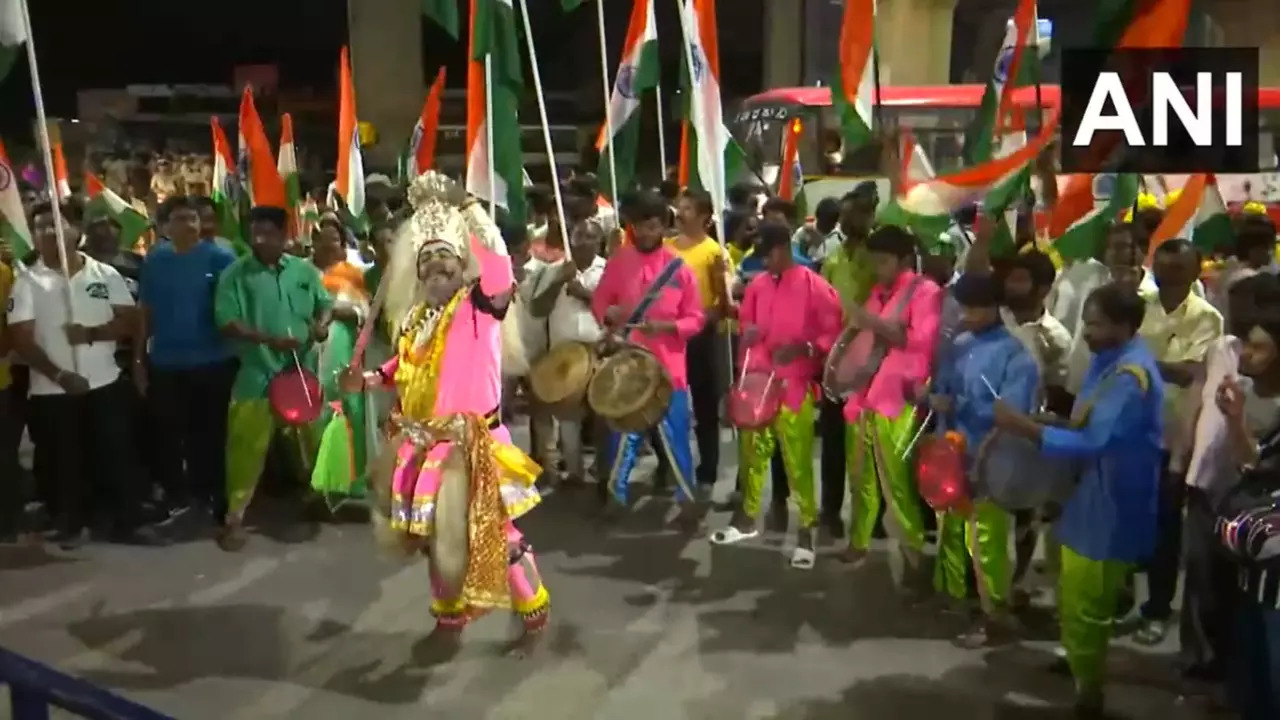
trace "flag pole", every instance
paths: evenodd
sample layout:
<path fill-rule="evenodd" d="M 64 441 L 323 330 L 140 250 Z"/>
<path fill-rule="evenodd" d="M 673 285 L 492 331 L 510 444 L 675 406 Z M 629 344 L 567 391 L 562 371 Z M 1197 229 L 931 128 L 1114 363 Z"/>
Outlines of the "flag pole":
<path fill-rule="evenodd" d="M 660 83 L 655 88 L 655 100 L 657 108 L 657 126 L 659 150 L 662 172 L 662 179 L 666 180 L 667 164 L 667 157 L 665 135 L 665 127 L 664 110 L 662 90 Z"/>
<path fill-rule="evenodd" d="M 609 80 L 609 74 L 606 35 L 605 17 L 603 4 L 604 0 L 596 0 L 597 28 L 600 54 L 601 76 L 603 91 L 606 133 L 606 151 L 608 156 L 612 206 L 616 217 L 620 218 L 618 198 L 621 191 L 617 186 L 616 160 L 613 139 L 615 129 L 612 120 L 612 110 L 611 106 L 612 92 Z"/>
<path fill-rule="evenodd" d="M 34 35 L 27 0 L 18 0 L 23 19 L 33 96 L 37 117 L 38 131 L 45 168 L 48 180 L 51 211 L 54 223 L 60 264 L 64 277 L 70 279 L 69 264 L 66 247 L 66 240 L 61 209 L 61 203 L 56 186 L 56 174 L 38 70 L 37 57 L 34 45 Z M 69 281 L 65 287 L 67 296 L 68 320 L 74 325 L 74 299 Z M 78 372 L 78 354 L 72 352 L 73 371 Z"/>
<path fill-rule="evenodd" d="M 486 128 L 486 158 L 488 174 L 489 194 L 489 211 L 492 218 L 497 222 L 497 186 L 496 169 L 494 153 L 493 108 L 493 92 L 492 53 L 485 55 L 485 62 Z"/>
<path fill-rule="evenodd" d="M 553 180 L 552 187 L 557 211 L 562 242 L 567 253 L 568 250 L 570 229 L 567 224 L 558 169 L 551 136 L 545 98 L 542 86 L 538 61 L 528 8 L 527 0 L 520 0 L 521 13 L 532 72 L 543 137 L 549 166 Z"/>

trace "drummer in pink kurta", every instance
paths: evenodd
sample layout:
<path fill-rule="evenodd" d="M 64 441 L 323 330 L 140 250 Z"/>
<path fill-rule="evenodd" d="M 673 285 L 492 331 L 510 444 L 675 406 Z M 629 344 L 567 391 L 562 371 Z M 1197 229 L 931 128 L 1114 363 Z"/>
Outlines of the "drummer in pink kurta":
<path fill-rule="evenodd" d="M 915 271 L 916 239 L 909 231 L 896 226 L 884 226 L 873 232 L 866 243 L 877 281 L 865 306 L 851 314 L 851 322 L 874 333 L 878 343 L 888 348 L 886 355 L 866 388 L 851 395 L 846 402 L 848 474 L 853 507 L 847 561 L 859 561 L 867 551 L 882 498 L 888 503 L 892 518 L 885 521 L 894 542 L 904 553 L 907 569 L 922 574 L 920 556 L 925 541 L 922 512 L 905 452 L 917 425 L 914 399 L 929 378 L 941 320 L 942 291 L 936 283 Z"/>
<path fill-rule="evenodd" d="M 690 410 L 685 355 L 687 343 L 703 326 L 705 319 L 694 275 L 675 251 L 662 244 L 668 207 L 661 198 L 649 192 L 636 199 L 630 208 L 632 242 L 619 248 L 608 261 L 592 300 L 592 312 L 606 327 L 620 331 L 627 340 L 652 351 L 671 379 L 673 391 L 667 410 L 654 429 L 654 446 L 664 453 L 668 465 L 676 477 L 677 499 L 691 507 L 693 498 L 693 460 L 690 439 Z M 628 484 L 643 438 L 641 434 L 611 432 L 606 450 L 611 469 L 610 495 L 615 506 L 626 506 Z M 684 515 L 685 521 L 694 518 L 691 510 Z"/>
<path fill-rule="evenodd" d="M 801 527 L 790 565 L 799 569 L 812 569 L 815 559 L 814 548 L 818 511 L 812 458 L 818 387 L 816 381 L 824 359 L 842 328 L 842 307 L 836 290 L 816 273 L 794 263 L 788 226 L 768 221 L 760 226 L 755 254 L 763 258 L 766 269 L 747 285 L 738 317 L 742 328 L 743 366 L 747 373 L 771 375 L 781 392 L 781 405 L 771 425 L 762 429 L 742 429 L 739 434 L 742 501 L 728 527 L 711 534 L 712 543 L 730 544 L 756 536 L 763 488 L 775 447 L 779 444 L 789 483 L 800 512 Z M 731 393 L 748 392 L 745 382 Z M 746 397 L 747 402 L 758 403 L 763 397 Z"/>

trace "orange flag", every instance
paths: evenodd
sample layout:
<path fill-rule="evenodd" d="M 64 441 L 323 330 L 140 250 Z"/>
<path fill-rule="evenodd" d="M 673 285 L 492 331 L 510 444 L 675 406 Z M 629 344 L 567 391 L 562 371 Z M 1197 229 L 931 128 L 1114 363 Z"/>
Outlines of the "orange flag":
<path fill-rule="evenodd" d="M 247 159 L 246 178 L 251 205 L 274 207 L 284 209 L 288 207 L 285 185 L 279 173 L 276 161 L 260 117 L 255 107 L 251 88 L 246 87 L 242 96 L 239 117 L 239 140 L 241 157 Z"/>

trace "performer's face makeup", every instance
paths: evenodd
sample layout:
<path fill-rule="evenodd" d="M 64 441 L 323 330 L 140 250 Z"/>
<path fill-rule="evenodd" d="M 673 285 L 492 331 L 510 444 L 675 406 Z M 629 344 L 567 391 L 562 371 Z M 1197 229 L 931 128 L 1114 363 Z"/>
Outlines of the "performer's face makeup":
<path fill-rule="evenodd" d="M 436 250 L 420 253 L 418 260 L 418 276 L 423 284 L 426 302 L 432 306 L 444 305 L 455 294 L 462 284 L 462 266 L 457 256 L 446 250 Z"/>

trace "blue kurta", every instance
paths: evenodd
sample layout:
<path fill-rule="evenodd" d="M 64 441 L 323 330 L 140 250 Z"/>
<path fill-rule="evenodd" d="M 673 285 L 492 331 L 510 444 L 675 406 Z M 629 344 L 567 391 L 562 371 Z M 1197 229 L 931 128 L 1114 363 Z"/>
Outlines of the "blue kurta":
<path fill-rule="evenodd" d="M 937 392 L 952 398 L 952 411 L 946 422 L 948 428 L 958 430 L 965 438 L 967 460 L 971 465 L 982 442 L 994 429 L 994 397 L 987 383 L 998 392 L 1001 399 L 1012 407 L 1024 413 L 1032 413 L 1038 408 L 1040 383 L 1038 367 L 1024 345 L 1001 324 L 997 324 L 976 333 L 966 331 L 956 338 L 950 361 L 938 368 Z"/>
<path fill-rule="evenodd" d="M 1081 429 L 1045 427 L 1041 440 L 1042 453 L 1052 459 L 1075 459 L 1084 463 L 1080 483 L 1064 507 L 1057 534 L 1062 544 L 1088 559 L 1139 562 L 1149 557 L 1154 549 L 1158 487 L 1162 459 L 1161 455 L 1163 386 L 1156 362 L 1142 339 L 1134 337 L 1127 345 L 1096 354 L 1088 369 L 1072 415 L 1079 416 L 1082 404 L 1093 402 Z"/>

